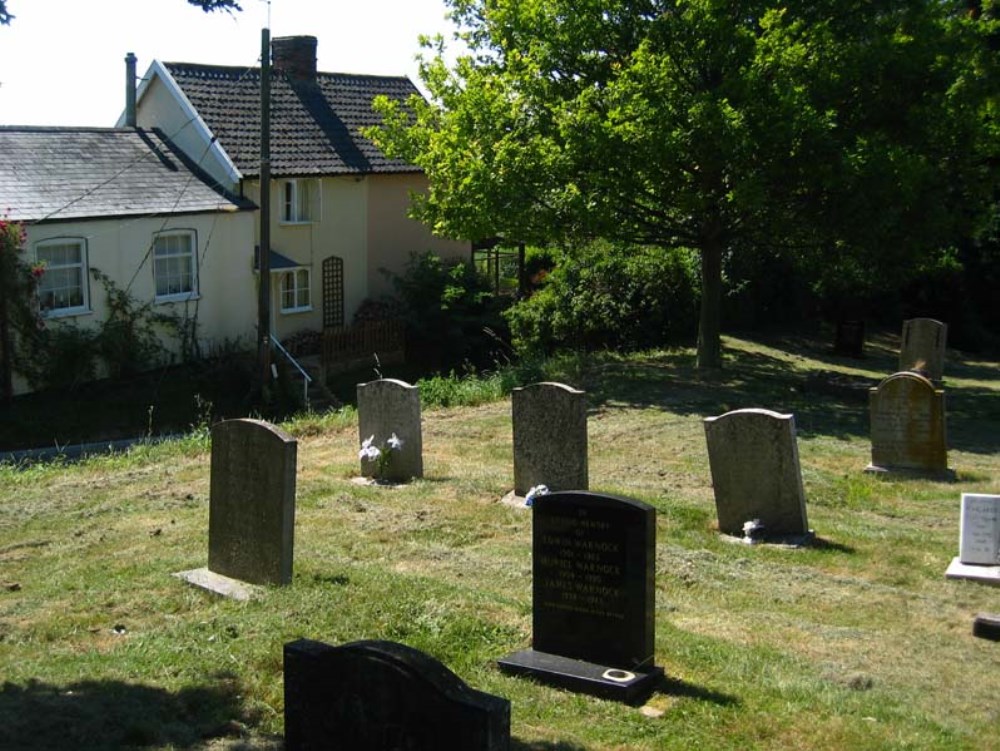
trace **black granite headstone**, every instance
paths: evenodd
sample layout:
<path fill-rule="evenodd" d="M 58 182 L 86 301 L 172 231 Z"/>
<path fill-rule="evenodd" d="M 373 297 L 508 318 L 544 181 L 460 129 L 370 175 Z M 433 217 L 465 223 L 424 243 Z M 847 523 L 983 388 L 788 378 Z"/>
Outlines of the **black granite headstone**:
<path fill-rule="evenodd" d="M 645 698 L 662 678 L 662 670 L 654 665 L 655 508 L 635 500 L 579 491 L 566 491 L 536 497 L 533 508 L 533 647 L 498 661 L 502 671 L 528 676 L 573 690 L 631 703 Z"/>
<path fill-rule="evenodd" d="M 1000 641 L 1000 615 L 981 613 L 976 616 L 973 626 L 973 635 L 977 637 L 994 641 Z"/>
<path fill-rule="evenodd" d="M 405 645 L 386 641 L 361 641 L 337 647 L 306 639 L 284 645 L 285 710 L 285 748 L 290 751 L 506 751 L 510 750 L 510 701 L 472 689 L 436 659 Z"/>

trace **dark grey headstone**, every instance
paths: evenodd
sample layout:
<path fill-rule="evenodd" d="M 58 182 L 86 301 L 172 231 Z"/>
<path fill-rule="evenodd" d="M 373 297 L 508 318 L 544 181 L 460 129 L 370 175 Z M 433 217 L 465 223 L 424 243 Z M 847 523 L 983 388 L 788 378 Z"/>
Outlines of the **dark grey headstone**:
<path fill-rule="evenodd" d="M 947 333 L 947 324 L 930 318 L 917 318 L 904 321 L 899 362 L 899 371 L 914 371 L 935 382 L 940 382 L 943 378 Z"/>
<path fill-rule="evenodd" d="M 839 320 L 836 325 L 834 347 L 834 353 L 855 358 L 862 358 L 864 352 L 865 330 L 865 322 L 861 320 Z"/>
<path fill-rule="evenodd" d="M 212 572 L 253 584 L 289 584 L 292 577 L 297 441 L 275 426 L 259 420 L 238 419 L 220 422 L 212 428 L 208 569 Z"/>
<path fill-rule="evenodd" d="M 634 702 L 649 694 L 662 678 L 662 670 L 654 665 L 654 640 L 655 508 L 639 501 L 594 493 L 566 491 L 536 497 L 533 507 L 533 647 L 498 661 L 501 668 L 509 673 L 530 675 L 548 683 L 621 701 Z"/>
<path fill-rule="evenodd" d="M 361 641 L 337 647 L 310 640 L 300 640 L 284 645 L 285 713 L 285 746 L 288 751 L 508 751 L 510 744 L 510 701 L 473 689 L 435 659 L 406 645 L 384 641 Z"/>

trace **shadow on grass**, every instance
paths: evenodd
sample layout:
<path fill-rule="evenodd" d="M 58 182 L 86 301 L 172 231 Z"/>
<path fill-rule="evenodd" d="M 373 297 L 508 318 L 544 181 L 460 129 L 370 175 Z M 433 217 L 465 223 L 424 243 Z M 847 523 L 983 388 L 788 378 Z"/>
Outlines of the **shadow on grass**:
<path fill-rule="evenodd" d="M 169 746 L 176 749 L 187 749 L 204 743 L 207 738 L 239 737 L 241 726 L 234 719 L 242 714 L 236 685 L 189 688 L 173 693 L 155 687 L 112 681 L 82 681 L 62 686 L 32 681 L 25 685 L 5 683 L 0 687 L 0 747 L 6 751 L 69 749 L 88 751 L 155 746 Z M 275 748 L 266 744 L 255 748 Z M 255 746 L 241 746 L 249 751 Z"/>
<path fill-rule="evenodd" d="M 665 694 L 675 697 L 689 698 L 709 702 L 721 706 L 736 706 L 740 704 L 738 697 L 691 684 L 666 675 L 656 689 L 656 693 Z"/>
<path fill-rule="evenodd" d="M 762 337 L 761 341 L 821 363 L 864 369 L 864 375 L 820 368 L 805 371 L 791 367 L 788 361 L 766 353 L 742 351 L 719 371 L 698 371 L 691 353 L 660 353 L 623 360 L 610 359 L 595 365 L 587 374 L 584 387 L 596 412 L 635 408 L 659 409 L 680 415 L 716 416 L 732 410 L 755 407 L 794 415 L 799 437 L 826 436 L 843 439 L 867 439 L 870 435 L 868 391 L 895 371 L 895 355 L 888 347 L 872 346 L 873 356 L 860 360 L 820 352 L 791 338 L 773 342 Z M 996 391 L 977 386 L 946 388 L 949 445 L 954 449 L 983 455 L 1000 452 L 1000 396 Z M 996 380 L 1000 372 L 986 367 L 962 365 L 962 376 Z"/>
<path fill-rule="evenodd" d="M 518 741 L 516 738 L 511 738 L 510 751 L 587 751 L 586 747 L 580 746 L 565 742 L 549 742 L 545 741 L 527 742 Z"/>

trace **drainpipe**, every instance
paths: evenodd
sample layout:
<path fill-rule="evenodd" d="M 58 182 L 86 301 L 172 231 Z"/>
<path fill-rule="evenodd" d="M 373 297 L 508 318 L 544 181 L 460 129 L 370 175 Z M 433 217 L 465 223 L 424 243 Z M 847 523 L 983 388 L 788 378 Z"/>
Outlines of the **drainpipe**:
<path fill-rule="evenodd" d="M 136 57 L 132 52 L 128 52 L 125 58 L 126 68 L 126 92 L 125 127 L 136 127 Z"/>

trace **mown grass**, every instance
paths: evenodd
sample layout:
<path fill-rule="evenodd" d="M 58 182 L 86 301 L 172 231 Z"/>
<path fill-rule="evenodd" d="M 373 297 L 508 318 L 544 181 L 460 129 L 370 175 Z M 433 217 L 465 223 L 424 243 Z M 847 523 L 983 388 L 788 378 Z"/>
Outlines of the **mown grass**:
<path fill-rule="evenodd" d="M 362 487 L 350 482 L 357 473 L 357 425 L 354 410 L 300 416 L 284 425 L 299 438 L 294 582 L 248 604 L 213 598 L 169 576 L 206 563 L 210 444 L 203 430 L 178 441 L 72 465 L 0 468 L 0 748 L 279 749 L 282 729 L 282 644 L 302 636 L 335 644 L 369 638 L 398 640 L 438 657 L 474 687 L 512 699 L 514 751 L 566 751 L 628 749 L 1000 749 L 1000 651 L 995 643 L 971 637 L 974 614 L 1000 611 L 1000 590 L 942 576 L 958 545 L 958 499 L 962 492 L 1000 493 L 1000 384 L 996 362 L 951 356 L 946 370 L 953 483 L 875 478 L 861 473 L 869 457 L 865 388 L 894 370 L 894 339 L 876 340 L 864 361 L 836 358 L 814 339 L 728 340 L 725 371 L 707 376 L 696 371 L 690 350 L 572 359 L 558 373 L 590 394 L 590 487 L 646 500 L 657 508 L 656 657 L 669 681 L 640 709 L 555 690 L 498 673 L 494 660 L 531 643 L 530 513 L 497 502 L 512 485 L 510 404 L 493 383 L 454 400 L 470 406 L 424 408 L 425 478 L 402 487 Z M 819 542 L 802 550 L 737 546 L 718 537 L 701 418 L 748 405 L 795 413 L 810 522 Z"/>

